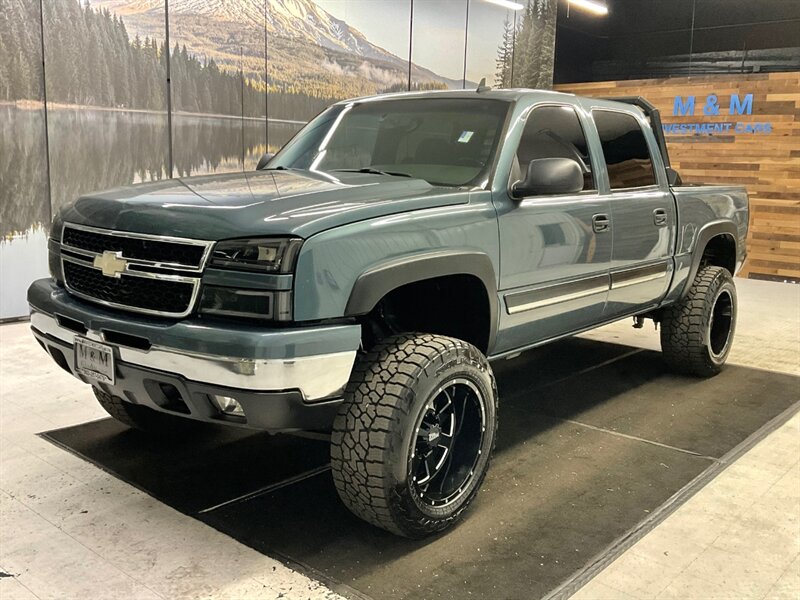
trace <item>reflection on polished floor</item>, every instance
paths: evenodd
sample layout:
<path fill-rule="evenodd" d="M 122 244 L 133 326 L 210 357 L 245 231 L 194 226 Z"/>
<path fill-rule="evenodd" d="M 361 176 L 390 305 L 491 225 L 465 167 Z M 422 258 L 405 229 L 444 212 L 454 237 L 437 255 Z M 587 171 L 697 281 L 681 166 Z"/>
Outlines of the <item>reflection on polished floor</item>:
<path fill-rule="evenodd" d="M 358 523 L 339 507 L 326 488 L 325 445 L 321 440 L 226 434 L 200 448 L 172 447 L 169 453 L 107 421 L 79 425 L 105 416 L 85 388 L 45 359 L 22 323 L 0 327 L 2 366 L 0 413 L 0 570 L 12 576 L 0 579 L 2 598 L 69 597 L 335 597 L 337 593 L 260 552 L 278 556 L 347 595 L 418 597 L 474 594 L 499 597 L 534 597 L 576 591 L 589 574 L 600 573 L 576 594 L 580 598 L 725 597 L 799 597 L 800 547 L 800 417 L 790 418 L 696 494 L 609 565 L 607 549 L 693 479 L 771 419 L 785 419 L 800 396 L 800 327 L 800 287 L 739 280 L 742 312 L 731 362 L 737 363 L 715 382 L 678 381 L 664 374 L 655 354 L 637 349 L 655 347 L 658 336 L 623 322 L 495 366 L 505 401 L 497 458 L 480 498 L 464 524 L 445 537 L 423 545 L 397 541 Z M 116 473 L 116 477 L 35 434 L 47 431 L 54 441 Z M 269 487 L 294 473 L 311 474 L 296 485 Z M 213 508 L 256 488 L 266 488 L 265 494 Z M 271 454 L 261 469 L 251 457 L 259 451 Z M 583 579 L 573 576 L 588 564 L 596 565 Z M 757 309 L 769 297 L 769 314 Z M 433 565 L 427 577 L 420 565 Z"/>

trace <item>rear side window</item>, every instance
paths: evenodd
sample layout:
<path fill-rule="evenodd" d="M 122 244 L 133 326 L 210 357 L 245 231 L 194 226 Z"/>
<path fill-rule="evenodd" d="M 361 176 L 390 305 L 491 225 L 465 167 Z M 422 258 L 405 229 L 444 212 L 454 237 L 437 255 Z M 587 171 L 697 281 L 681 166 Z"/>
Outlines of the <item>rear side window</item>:
<path fill-rule="evenodd" d="M 543 106 L 533 110 L 527 120 L 517 152 L 512 175 L 517 180 L 522 178 L 531 160 L 545 158 L 568 158 L 578 162 L 584 174 L 584 183 L 583 190 L 594 190 L 595 186 L 586 138 L 575 110 L 570 106 Z"/>
<path fill-rule="evenodd" d="M 656 179 L 652 160 L 644 134 L 638 122 L 633 116 L 617 112 L 594 110 L 593 116 L 599 135 L 607 169 L 611 189 L 614 190 L 656 185 Z"/>

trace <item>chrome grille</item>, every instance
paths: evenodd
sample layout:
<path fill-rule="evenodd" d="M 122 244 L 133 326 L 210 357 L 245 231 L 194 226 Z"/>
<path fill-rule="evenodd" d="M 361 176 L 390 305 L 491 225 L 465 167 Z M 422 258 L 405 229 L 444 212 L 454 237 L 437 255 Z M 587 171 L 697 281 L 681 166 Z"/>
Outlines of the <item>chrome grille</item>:
<path fill-rule="evenodd" d="M 65 224 L 61 244 L 61 260 L 65 284 L 68 291 L 79 297 L 109 306 L 137 312 L 175 317 L 186 316 L 192 312 L 200 286 L 200 276 L 210 254 L 213 242 L 98 229 L 81 225 Z"/>
<path fill-rule="evenodd" d="M 209 242 L 105 230 L 71 224 L 65 224 L 62 236 L 62 247 L 91 254 L 101 254 L 105 251 L 121 252 L 122 258 L 141 261 L 152 266 L 172 267 L 189 270 L 200 270 L 204 265 L 211 244 Z"/>
<path fill-rule="evenodd" d="M 64 274 L 72 289 L 84 295 L 103 301 L 137 309 L 180 314 L 190 305 L 194 287 L 193 283 L 180 281 L 164 281 L 125 275 L 118 277 L 106 277 L 97 269 L 65 259 L 64 266 Z"/>

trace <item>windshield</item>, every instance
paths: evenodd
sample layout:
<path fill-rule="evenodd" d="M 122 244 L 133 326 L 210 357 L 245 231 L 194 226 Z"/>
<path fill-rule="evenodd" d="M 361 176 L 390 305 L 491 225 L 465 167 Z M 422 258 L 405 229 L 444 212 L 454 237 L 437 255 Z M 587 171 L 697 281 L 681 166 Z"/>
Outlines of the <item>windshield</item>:
<path fill-rule="evenodd" d="M 268 168 L 289 168 L 329 172 L 344 171 L 379 171 L 390 175 L 407 176 L 423 179 L 435 185 L 460 186 L 477 184 L 490 169 L 510 104 L 504 101 L 475 98 L 418 98 L 414 99 L 382 100 L 333 106 L 310 122 L 270 161 Z"/>

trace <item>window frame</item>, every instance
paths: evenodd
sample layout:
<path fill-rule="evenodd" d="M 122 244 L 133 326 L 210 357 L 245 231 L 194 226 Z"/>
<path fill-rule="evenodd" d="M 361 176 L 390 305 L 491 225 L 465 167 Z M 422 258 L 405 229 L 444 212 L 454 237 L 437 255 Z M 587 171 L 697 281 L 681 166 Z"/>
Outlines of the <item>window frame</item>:
<path fill-rule="evenodd" d="M 656 162 L 654 158 L 653 150 L 644 129 L 640 116 L 634 112 L 614 107 L 595 106 L 590 109 L 591 120 L 597 137 L 599 153 L 602 157 L 602 164 L 605 176 L 606 183 L 609 194 L 623 194 L 635 191 L 644 191 L 661 190 L 661 185 L 659 171 L 656 167 Z M 652 168 L 654 183 L 646 185 L 622 188 L 614 188 L 612 187 L 605 155 L 602 144 L 603 144 L 594 114 L 596 112 L 604 112 L 621 114 L 632 118 L 636 123 L 644 139 Z"/>
<path fill-rule="evenodd" d="M 596 153 L 592 151 L 590 139 L 587 133 L 587 126 L 582 107 L 572 103 L 547 101 L 534 104 L 527 109 L 524 115 L 520 117 L 521 125 L 520 138 L 513 150 L 512 160 L 516 157 L 524 136 L 529 120 L 536 110 L 542 108 L 568 108 L 573 111 L 584 138 L 589 157 L 589 163 L 591 170 L 594 189 L 582 190 L 578 192 L 562 194 L 545 194 L 517 197 L 513 196 L 513 186 L 517 181 L 513 180 L 513 169 L 510 169 L 506 188 L 508 197 L 520 201 L 526 200 L 547 199 L 570 198 L 579 196 L 586 197 L 600 196 L 600 188 L 597 176 L 597 168 Z"/>

